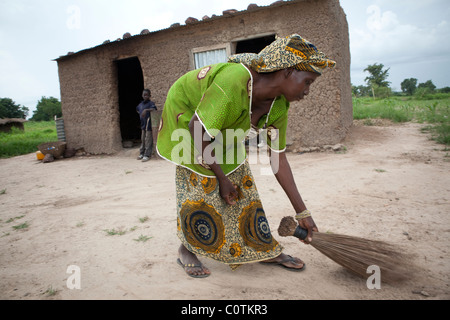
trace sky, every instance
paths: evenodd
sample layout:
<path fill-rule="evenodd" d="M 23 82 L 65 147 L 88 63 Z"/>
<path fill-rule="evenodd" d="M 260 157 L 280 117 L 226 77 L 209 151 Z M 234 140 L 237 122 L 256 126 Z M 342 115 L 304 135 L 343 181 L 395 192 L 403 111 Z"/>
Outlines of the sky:
<path fill-rule="evenodd" d="M 44 96 L 60 98 L 60 92 L 57 65 L 54 59 L 69 52 L 75 52 L 99 45 L 106 40 L 114 40 L 122 37 L 124 33 L 138 34 L 144 29 L 155 31 L 167 28 L 172 24 L 178 22 L 183 24 L 187 17 L 194 17 L 201 20 L 204 15 L 222 15 L 222 11 L 229 9 L 245 10 L 250 3 L 255 3 L 261 6 L 271 5 L 275 0 L 125 0 L 0 0 L 0 98 L 10 98 L 18 104 L 29 107 L 31 117 L 38 101 Z M 351 62 L 351 81 L 353 85 L 365 85 L 364 79 L 369 75 L 364 70 L 369 64 L 382 63 L 389 71 L 389 80 L 394 91 L 401 91 L 400 83 L 406 78 L 415 78 L 421 83 L 431 79 L 438 88 L 450 86 L 450 0 L 341 0 L 340 2 L 346 14 L 349 27 Z"/>

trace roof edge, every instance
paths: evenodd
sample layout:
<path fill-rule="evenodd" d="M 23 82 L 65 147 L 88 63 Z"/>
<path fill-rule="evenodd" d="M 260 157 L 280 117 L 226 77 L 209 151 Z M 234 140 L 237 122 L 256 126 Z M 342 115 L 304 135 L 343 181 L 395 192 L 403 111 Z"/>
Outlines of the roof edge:
<path fill-rule="evenodd" d="M 267 6 L 259 6 L 253 3 L 249 4 L 246 10 L 242 10 L 240 11 L 233 9 L 224 10 L 220 16 L 213 15 L 210 17 L 205 16 L 200 20 L 190 17 L 185 20 L 185 24 L 175 23 L 168 27 L 160 30 L 150 31 L 147 29 L 143 29 L 140 34 L 132 35 L 128 32 L 124 33 L 123 38 L 118 38 L 114 41 L 106 40 L 101 44 L 96 46 L 80 50 L 76 52 L 69 52 L 65 55 L 61 55 L 51 61 L 61 61 L 91 50 L 101 47 L 119 43 L 120 42 L 156 34 L 162 32 L 184 28 L 189 28 L 189 27 L 217 20 L 224 19 L 250 13 L 266 10 L 271 8 L 284 6 L 306 1 L 304 0 L 278 0 Z"/>

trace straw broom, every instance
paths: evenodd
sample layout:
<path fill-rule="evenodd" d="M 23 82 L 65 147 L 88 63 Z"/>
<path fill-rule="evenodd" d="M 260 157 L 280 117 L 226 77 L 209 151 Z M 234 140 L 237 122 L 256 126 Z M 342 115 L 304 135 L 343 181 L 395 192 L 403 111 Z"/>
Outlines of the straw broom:
<path fill-rule="evenodd" d="M 353 273 L 365 278 L 369 276 L 367 269 L 370 265 L 375 265 L 379 267 L 381 272 L 381 281 L 388 283 L 393 283 L 406 280 L 409 273 L 411 273 L 410 266 L 407 262 L 408 258 L 406 255 L 400 252 L 393 246 L 385 242 L 370 240 L 358 237 L 329 233 L 313 232 L 313 239 L 310 244 L 316 249 L 329 258 Z M 295 236 L 303 241 L 307 236 L 307 230 L 300 227 L 293 217 L 284 217 L 281 221 L 278 230 L 279 235 L 284 237 L 289 236 Z M 405 268 L 408 264 L 408 270 Z"/>

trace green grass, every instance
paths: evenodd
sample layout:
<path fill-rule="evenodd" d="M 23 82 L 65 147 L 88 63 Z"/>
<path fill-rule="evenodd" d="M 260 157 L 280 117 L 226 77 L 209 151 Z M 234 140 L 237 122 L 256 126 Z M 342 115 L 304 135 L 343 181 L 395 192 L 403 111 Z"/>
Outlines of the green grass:
<path fill-rule="evenodd" d="M 144 223 L 149 220 L 149 217 L 147 216 L 143 216 L 145 217 L 140 217 L 139 220 L 141 223 Z"/>
<path fill-rule="evenodd" d="M 23 216 L 19 216 L 12 218 L 9 219 L 5 222 L 8 223 L 15 221 L 15 220 L 23 218 L 25 215 L 21 215 Z"/>
<path fill-rule="evenodd" d="M 114 229 L 105 229 L 106 234 L 111 236 L 118 235 L 123 235 L 127 232 L 121 228 L 122 229 L 117 230 L 113 228 Z"/>
<path fill-rule="evenodd" d="M 24 124 L 24 131 L 23 131 L 14 127 L 10 133 L 0 133 L 0 158 L 8 158 L 38 151 L 37 146 L 42 143 L 54 141 L 58 141 L 55 122 L 53 121 L 43 121 L 41 122 L 29 121 Z"/>
<path fill-rule="evenodd" d="M 25 229 L 29 227 L 29 225 L 26 221 L 25 223 L 23 223 L 19 225 L 12 226 L 12 228 L 16 230 Z"/>
<path fill-rule="evenodd" d="M 133 239 L 134 241 L 141 242 L 145 242 L 151 239 L 152 237 L 145 236 L 141 234 L 137 239 Z"/>
<path fill-rule="evenodd" d="M 422 97 L 412 96 L 398 96 L 382 99 L 374 99 L 370 97 L 365 97 L 353 98 L 353 115 L 354 119 L 365 119 L 364 123 L 370 124 L 372 119 L 388 119 L 394 122 L 399 123 L 412 121 L 429 124 L 423 131 L 430 132 L 433 140 L 441 144 L 450 145 L 450 94 L 442 94 L 428 95 Z"/>
<path fill-rule="evenodd" d="M 52 296 L 56 295 L 58 291 L 51 286 L 43 293 L 46 294 L 48 296 Z"/>

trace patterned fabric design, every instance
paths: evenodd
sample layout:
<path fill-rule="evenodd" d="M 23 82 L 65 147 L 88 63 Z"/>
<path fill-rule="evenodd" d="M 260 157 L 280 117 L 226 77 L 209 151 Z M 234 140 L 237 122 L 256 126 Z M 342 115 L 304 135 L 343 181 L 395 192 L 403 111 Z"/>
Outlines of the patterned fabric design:
<path fill-rule="evenodd" d="M 229 62 L 238 63 L 242 63 L 248 66 L 258 73 L 266 73 L 293 67 L 298 70 L 311 72 L 321 74 L 326 67 L 332 68 L 336 65 L 335 61 L 331 60 L 316 48 L 314 44 L 303 38 L 299 34 L 294 34 L 287 37 L 278 39 L 263 49 L 259 54 L 249 53 L 238 54 L 229 57 Z"/>
<path fill-rule="evenodd" d="M 204 178 L 189 170 L 180 166 L 176 167 L 177 215 L 178 236 L 187 249 L 196 254 L 202 255 L 230 265 L 233 270 L 241 264 L 271 259 L 281 254 L 282 248 L 272 235 L 248 163 L 246 162 L 228 177 L 238 188 L 239 198 L 234 206 L 227 205 L 220 195 L 218 185 L 215 178 Z"/>

